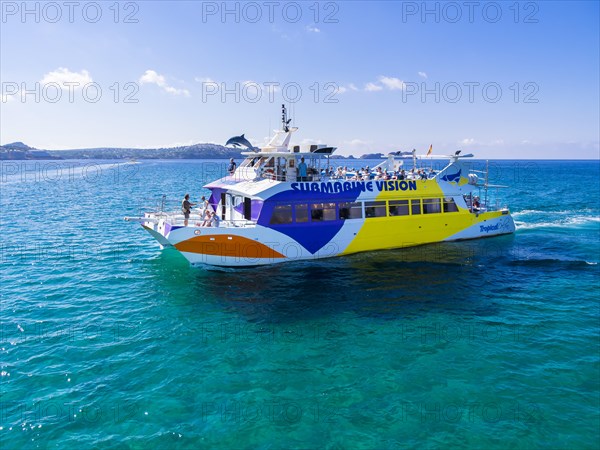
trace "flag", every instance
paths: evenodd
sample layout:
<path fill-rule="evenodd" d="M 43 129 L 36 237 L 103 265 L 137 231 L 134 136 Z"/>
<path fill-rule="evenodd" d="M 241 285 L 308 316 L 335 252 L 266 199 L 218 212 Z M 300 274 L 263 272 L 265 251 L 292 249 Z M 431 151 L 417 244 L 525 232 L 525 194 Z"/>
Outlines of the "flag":
<path fill-rule="evenodd" d="M 426 156 L 429 156 L 431 154 L 432 150 L 432 144 L 431 144 L 428 151 Z"/>

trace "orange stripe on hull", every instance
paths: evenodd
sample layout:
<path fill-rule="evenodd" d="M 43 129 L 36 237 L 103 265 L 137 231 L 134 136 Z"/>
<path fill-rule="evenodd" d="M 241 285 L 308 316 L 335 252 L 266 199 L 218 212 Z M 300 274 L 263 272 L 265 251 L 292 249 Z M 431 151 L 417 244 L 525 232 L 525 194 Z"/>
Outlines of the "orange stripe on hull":
<path fill-rule="evenodd" d="M 205 236 L 197 236 L 174 245 L 180 251 L 216 256 L 249 258 L 253 259 L 260 258 L 266 258 L 270 259 L 281 258 L 285 258 L 285 256 L 264 244 L 244 237 L 232 235 L 209 235 Z"/>

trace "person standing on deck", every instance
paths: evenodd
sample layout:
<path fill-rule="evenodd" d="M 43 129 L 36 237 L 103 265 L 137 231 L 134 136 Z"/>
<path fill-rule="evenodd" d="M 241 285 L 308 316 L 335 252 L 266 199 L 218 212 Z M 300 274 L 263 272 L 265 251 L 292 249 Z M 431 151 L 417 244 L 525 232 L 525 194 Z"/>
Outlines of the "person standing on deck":
<path fill-rule="evenodd" d="M 182 202 L 181 208 L 184 215 L 184 226 L 188 226 L 188 222 L 191 211 L 191 207 L 195 205 L 195 203 L 191 203 L 189 200 L 189 194 L 185 194 L 184 198 Z"/>
<path fill-rule="evenodd" d="M 200 208 L 200 216 L 203 217 L 206 210 L 212 210 L 212 208 L 209 203 L 209 202 L 204 195 L 201 197 Z"/>
<path fill-rule="evenodd" d="M 298 165 L 298 172 L 299 176 L 297 181 L 306 181 L 307 175 L 307 166 L 305 162 L 304 157 L 301 157 L 300 163 Z"/>
<path fill-rule="evenodd" d="M 233 158 L 230 158 L 230 163 L 228 167 L 228 171 L 230 175 L 233 175 L 235 172 L 237 166 Z"/>

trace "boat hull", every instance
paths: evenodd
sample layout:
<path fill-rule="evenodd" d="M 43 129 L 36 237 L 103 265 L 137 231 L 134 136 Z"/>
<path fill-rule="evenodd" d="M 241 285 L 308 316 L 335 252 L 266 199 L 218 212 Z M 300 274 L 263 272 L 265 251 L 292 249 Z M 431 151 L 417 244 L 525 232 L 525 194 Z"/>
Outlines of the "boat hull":
<path fill-rule="evenodd" d="M 319 242 L 319 248 L 315 247 L 314 242 L 304 236 L 301 241 L 297 240 L 298 233 L 258 225 L 250 227 L 184 227 L 172 228 L 164 235 L 157 230 L 164 232 L 170 228 L 155 224 L 144 224 L 144 228 L 164 246 L 174 246 L 193 265 L 206 265 L 230 267 L 246 267 L 275 264 L 292 261 L 319 259 L 377 250 L 401 248 L 439 242 L 481 238 L 513 233 L 516 225 L 507 210 L 475 214 L 467 211 L 441 214 L 400 217 L 388 217 L 346 220 L 336 233 L 321 246 L 320 226 L 304 226 L 304 232 Z"/>

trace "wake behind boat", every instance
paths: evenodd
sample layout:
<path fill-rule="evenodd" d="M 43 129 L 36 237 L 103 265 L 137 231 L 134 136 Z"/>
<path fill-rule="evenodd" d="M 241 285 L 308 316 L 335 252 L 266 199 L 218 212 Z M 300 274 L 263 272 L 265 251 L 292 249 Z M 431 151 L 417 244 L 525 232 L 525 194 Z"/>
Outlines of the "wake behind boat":
<path fill-rule="evenodd" d="M 312 145 L 305 147 L 290 144 L 291 137 L 298 128 L 290 126 L 283 106 L 282 126 L 264 148 L 253 147 L 243 135 L 229 139 L 228 144 L 247 148 L 244 161 L 230 174 L 205 186 L 211 193 L 207 208 L 212 209 L 218 218 L 207 222 L 203 210 L 191 214 L 188 221 L 180 211 L 168 212 L 162 207 L 155 211 L 144 212 L 142 217 L 125 217 L 129 221 L 138 221 L 163 247 L 174 246 L 193 264 L 206 264 L 218 266 L 254 266 L 297 260 L 317 259 L 375 250 L 399 248 L 437 242 L 479 238 L 515 232 L 515 225 L 508 208 L 492 207 L 488 199 L 488 189 L 492 187 L 475 172 L 465 160 L 474 155 L 416 155 L 416 151 L 391 154 L 377 167 L 360 171 L 345 168 L 331 169 L 329 158 L 337 148 L 324 145 Z M 423 169 L 423 161 L 450 160 L 440 172 Z"/>

